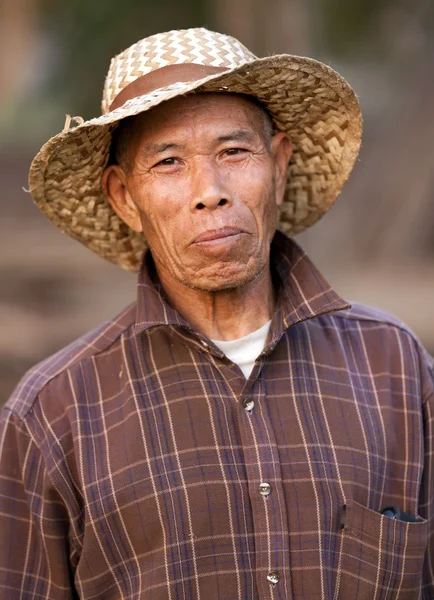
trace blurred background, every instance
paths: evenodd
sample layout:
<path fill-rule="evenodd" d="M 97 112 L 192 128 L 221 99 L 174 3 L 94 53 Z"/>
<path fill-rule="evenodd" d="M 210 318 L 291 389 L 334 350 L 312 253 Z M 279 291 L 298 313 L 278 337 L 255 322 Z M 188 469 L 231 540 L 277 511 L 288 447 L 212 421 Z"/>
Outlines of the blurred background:
<path fill-rule="evenodd" d="M 415 330 L 430 352 L 434 350 L 434 0 L 193 0 L 154 2 L 150 0 L 64 0 L 3 0 L 0 9 L 0 404 L 4 402 L 26 369 L 121 309 L 135 298 L 135 276 L 116 268 L 57 231 L 38 211 L 25 191 L 30 160 L 45 141 L 63 128 L 66 113 L 87 118 L 100 114 L 100 96 L 110 58 L 144 36 L 171 29 L 202 25 L 234 35 L 257 54 L 288 53 L 312 56 L 332 66 L 348 79 L 360 98 L 365 121 L 364 144 L 356 168 L 331 213 L 298 239 L 340 294 L 349 299 L 362 301 L 395 313 Z"/>

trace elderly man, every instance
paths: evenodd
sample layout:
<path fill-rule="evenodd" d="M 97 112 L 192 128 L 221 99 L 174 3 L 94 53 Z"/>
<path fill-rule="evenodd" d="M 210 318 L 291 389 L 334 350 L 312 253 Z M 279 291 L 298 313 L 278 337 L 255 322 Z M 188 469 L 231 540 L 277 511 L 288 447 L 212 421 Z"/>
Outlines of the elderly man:
<path fill-rule="evenodd" d="M 0 578 L 2 599 L 220 599 L 404 600 L 434 598 L 433 362 L 404 324 L 371 309 L 349 305 L 333 291 L 299 247 L 287 235 L 309 227 L 332 205 L 350 172 L 359 149 L 361 125 L 358 104 L 349 85 L 329 68 L 312 60 L 283 55 L 258 60 L 234 38 L 200 29 L 157 34 L 136 44 L 112 61 L 104 93 L 103 116 L 86 122 L 78 118 L 44 146 L 31 166 L 30 185 L 36 203 L 57 226 L 109 260 L 139 273 L 137 304 L 33 369 L 19 385 L 4 409 L 0 442 Z"/>

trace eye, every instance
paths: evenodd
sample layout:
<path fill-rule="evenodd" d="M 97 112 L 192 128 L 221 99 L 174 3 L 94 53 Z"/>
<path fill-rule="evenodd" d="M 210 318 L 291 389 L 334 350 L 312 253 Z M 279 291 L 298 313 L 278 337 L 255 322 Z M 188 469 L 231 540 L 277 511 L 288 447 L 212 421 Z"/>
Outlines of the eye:
<path fill-rule="evenodd" d="M 175 164 L 176 164 L 177 159 L 174 157 L 169 157 L 160 161 L 155 165 L 153 166 L 171 166 Z"/>
<path fill-rule="evenodd" d="M 247 150 L 242 148 L 229 148 L 224 151 L 224 154 L 231 156 L 246 152 L 247 152 Z"/>

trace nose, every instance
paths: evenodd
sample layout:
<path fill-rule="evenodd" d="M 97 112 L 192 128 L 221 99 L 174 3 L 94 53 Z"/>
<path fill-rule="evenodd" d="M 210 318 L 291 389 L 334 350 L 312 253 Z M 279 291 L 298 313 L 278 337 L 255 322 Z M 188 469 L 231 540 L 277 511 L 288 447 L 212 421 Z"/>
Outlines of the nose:
<path fill-rule="evenodd" d="M 226 207 L 231 206 L 232 202 L 222 175 L 219 171 L 218 166 L 207 160 L 208 157 L 202 157 L 195 164 L 192 170 L 191 181 L 191 197 L 190 208 L 192 212 L 204 210 L 214 210 L 220 207 Z"/>

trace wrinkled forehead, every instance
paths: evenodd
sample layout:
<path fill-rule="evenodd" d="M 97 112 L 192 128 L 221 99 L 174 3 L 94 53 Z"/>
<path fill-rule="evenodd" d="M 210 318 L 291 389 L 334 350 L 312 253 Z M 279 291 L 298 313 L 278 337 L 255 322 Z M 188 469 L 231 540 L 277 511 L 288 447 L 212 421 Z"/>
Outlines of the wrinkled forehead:
<path fill-rule="evenodd" d="M 204 121 L 210 124 L 215 123 L 224 126 L 226 122 L 228 127 L 232 126 L 235 122 L 254 128 L 260 127 L 266 113 L 265 109 L 255 98 L 239 94 L 221 93 L 199 93 L 178 97 L 168 101 L 137 117 L 136 126 L 144 133 L 151 133 L 161 130 L 168 131 L 172 128 L 190 126 L 197 120 Z"/>
<path fill-rule="evenodd" d="M 265 108 L 255 97 L 239 94 L 222 92 L 220 93 L 197 93 L 173 98 L 146 112 L 122 120 L 113 135 L 111 151 L 111 163 L 120 163 L 123 157 L 128 156 L 131 164 L 139 147 L 160 143 L 181 142 L 187 137 L 193 137 L 197 142 L 205 132 L 209 137 L 219 138 L 237 130 L 250 130 L 255 137 L 264 138 L 268 145 L 272 134 L 272 120 Z"/>

